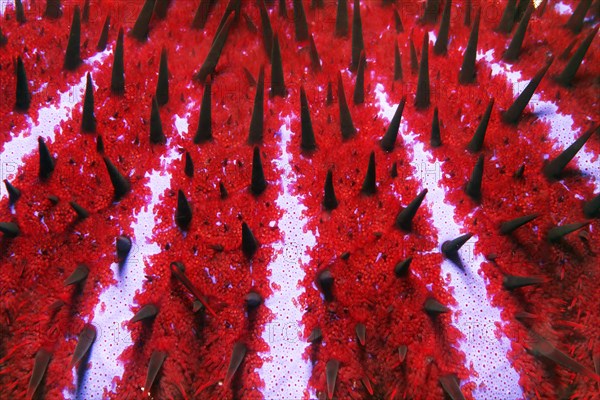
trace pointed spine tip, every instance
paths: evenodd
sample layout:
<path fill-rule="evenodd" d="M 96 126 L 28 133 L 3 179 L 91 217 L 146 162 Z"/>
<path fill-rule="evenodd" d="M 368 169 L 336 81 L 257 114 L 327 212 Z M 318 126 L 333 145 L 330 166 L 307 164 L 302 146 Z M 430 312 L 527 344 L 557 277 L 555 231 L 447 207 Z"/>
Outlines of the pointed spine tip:
<path fill-rule="evenodd" d="M 474 134 L 472 138 L 467 147 L 468 150 L 473 153 L 479 152 L 483 147 L 485 136 L 491 115 L 491 114 L 495 100 L 494 98 L 491 98 L 482 117 Z"/>
<path fill-rule="evenodd" d="M 460 388 L 458 378 L 454 375 L 445 375 L 439 377 L 438 380 L 443 389 L 452 400 L 466 400 Z"/>
<path fill-rule="evenodd" d="M 186 150 L 184 157 L 184 172 L 187 177 L 192 178 L 194 175 L 194 169 L 193 160 L 189 152 L 187 151 Z"/>
<path fill-rule="evenodd" d="M 241 342 L 237 342 L 233 348 L 229 366 L 226 375 L 225 380 L 225 384 L 228 386 L 236 372 L 239 368 L 247 352 L 247 348 L 245 344 Z"/>
<path fill-rule="evenodd" d="M 411 72 L 413 75 L 418 73 L 419 68 L 419 63 L 417 55 L 416 47 L 415 47 L 413 39 L 411 34 L 411 36 L 409 41 L 410 47 L 410 62 Z"/>
<path fill-rule="evenodd" d="M 460 248 L 474 235 L 471 233 L 466 233 L 454 239 L 447 241 L 442 244 L 442 251 L 447 258 L 448 258 L 457 253 Z"/>
<path fill-rule="evenodd" d="M 558 226 L 551 228 L 548 232 L 546 238 L 551 243 L 556 243 L 560 241 L 567 235 L 580 229 L 585 227 L 591 223 L 586 221 L 584 222 L 572 223 Z"/>
<path fill-rule="evenodd" d="M 261 66 L 256 87 L 256 91 L 251 121 L 250 124 L 249 136 L 248 140 L 250 144 L 255 144 L 263 142 L 264 118 L 264 66 Z"/>
<path fill-rule="evenodd" d="M 278 35 L 276 33 L 273 38 L 273 42 L 271 58 L 271 83 L 270 96 L 273 97 L 278 96 L 283 98 L 287 96 L 287 91 L 285 86 L 281 52 Z"/>
<path fill-rule="evenodd" d="M 66 52 L 63 66 L 65 70 L 73 71 L 81 64 L 80 49 L 81 25 L 80 9 L 78 5 L 76 5 L 74 11 Z"/>
<path fill-rule="evenodd" d="M 188 229 L 191 222 L 193 216 L 191 207 L 183 191 L 179 188 L 177 199 L 177 206 L 175 214 L 175 221 L 178 226 L 184 231 Z"/>
<path fill-rule="evenodd" d="M 70 201 L 69 204 L 74 212 L 75 212 L 78 218 L 79 219 L 83 220 L 88 218 L 90 214 L 89 215 L 89 211 L 74 201 Z"/>
<path fill-rule="evenodd" d="M 147 304 L 140 308 L 132 318 L 129 323 L 133 323 L 145 320 L 150 320 L 154 318 L 158 313 L 159 312 L 158 307 L 157 307 L 153 304 Z"/>
<path fill-rule="evenodd" d="M 327 173 L 324 191 L 323 208 L 328 211 L 332 211 L 338 207 L 338 202 L 335 194 L 333 182 L 333 173 L 330 168 Z"/>
<path fill-rule="evenodd" d="M 554 78 L 556 82 L 563 86 L 569 86 L 571 85 L 580 66 L 595 36 L 600 28 L 600 26 L 597 26 L 589 32 L 567 63 L 559 75 Z"/>
<path fill-rule="evenodd" d="M 431 316 L 436 316 L 440 314 L 448 313 L 451 310 L 445 306 L 435 299 L 431 298 L 428 298 L 425 302 L 423 307 L 425 312 Z"/>
<path fill-rule="evenodd" d="M 397 138 L 401 120 L 406 101 L 406 96 L 403 97 L 397 107 L 393 117 L 387 130 L 380 142 L 380 146 L 384 151 L 389 152 L 393 151 L 395 147 L 395 143 Z"/>
<path fill-rule="evenodd" d="M 125 178 L 111 161 L 105 156 L 103 159 L 111 181 L 114 191 L 114 197 L 115 201 L 119 201 L 121 199 L 130 191 L 131 187 L 129 181 Z"/>
<path fill-rule="evenodd" d="M 592 0 L 581 0 L 578 5 L 573 12 L 573 13 L 565 25 L 566 28 L 570 30 L 575 34 L 578 34 L 581 30 L 583 26 L 585 17 L 588 11 L 592 4 Z"/>
<path fill-rule="evenodd" d="M 564 170 L 572 159 L 573 159 L 593 134 L 600 131 L 600 125 L 593 126 L 585 132 L 574 142 L 559 155 L 546 164 L 543 170 L 544 175 L 551 180 L 556 180 L 561 178 Z"/>
<path fill-rule="evenodd" d="M 39 157 L 39 177 L 43 180 L 48 179 L 54 170 L 55 166 L 55 161 L 50 152 L 45 142 L 42 137 L 38 137 Z"/>
<path fill-rule="evenodd" d="M 142 42 L 146 41 L 148 36 L 149 30 L 149 26 L 156 0 L 146 0 L 143 5 L 132 29 L 130 33 L 132 37 L 133 37 L 139 41 Z"/>
<path fill-rule="evenodd" d="M 18 55 L 15 73 L 16 75 L 16 94 L 15 109 L 22 111 L 28 111 L 31 101 L 31 95 L 29 89 L 29 82 L 27 78 L 26 72 L 22 58 Z"/>
<path fill-rule="evenodd" d="M 335 391 L 336 384 L 340 363 L 338 360 L 332 359 L 327 362 L 326 367 L 326 375 L 327 391 L 328 399 L 333 399 Z"/>
<path fill-rule="evenodd" d="M 268 184 L 265 178 L 260 153 L 259 147 L 254 147 L 253 154 L 252 172 L 251 185 L 251 191 L 254 196 L 258 196 L 263 193 L 266 188 Z"/>
<path fill-rule="evenodd" d="M 64 286 L 78 285 L 84 282 L 87 278 L 89 274 L 89 268 L 83 264 L 79 264 L 73 272 L 64 282 Z"/>
<path fill-rule="evenodd" d="M 219 187 L 220 197 L 221 199 L 225 199 L 228 197 L 228 193 L 224 184 L 221 180 L 219 183 Z"/>
<path fill-rule="evenodd" d="M 212 108 L 211 104 L 212 102 L 211 97 L 212 85 L 210 79 L 205 82 L 200 112 L 198 127 L 193 141 L 195 144 L 199 144 L 207 142 L 212 140 Z"/>
<path fill-rule="evenodd" d="M 107 15 L 104 22 L 103 27 L 96 46 L 96 50 L 100 52 L 104 51 L 107 45 L 110 26 L 110 15 Z"/>
<path fill-rule="evenodd" d="M 361 346 L 365 346 L 366 344 L 366 327 L 363 323 L 359 323 L 355 325 L 355 331 L 358 339 Z"/>
<path fill-rule="evenodd" d="M 476 57 L 479 32 L 481 9 L 479 9 L 476 15 L 467 46 L 464 53 L 462 66 L 459 72 L 459 82 L 464 85 L 469 84 L 474 82 L 476 77 Z"/>
<path fill-rule="evenodd" d="M 258 249 L 259 245 L 254 235 L 249 227 L 246 222 L 242 222 L 242 250 L 247 258 L 252 258 Z"/>
<path fill-rule="evenodd" d="M 400 33 L 404 32 L 404 27 L 400 16 L 397 9 L 394 9 L 394 20 L 396 33 Z"/>
<path fill-rule="evenodd" d="M 96 133 L 96 118 L 94 112 L 94 85 L 90 74 L 88 71 L 86 78 L 86 85 L 84 97 L 84 101 L 82 115 L 82 124 L 81 126 L 82 132 L 91 133 Z"/>
<path fill-rule="evenodd" d="M 365 91 L 365 82 L 364 84 L 365 77 L 365 73 L 366 57 L 363 49 L 360 55 L 359 59 L 360 59 L 357 71 L 354 93 L 353 94 L 353 101 L 356 105 L 364 103 Z"/>
<path fill-rule="evenodd" d="M 212 74 L 213 74 L 221 56 L 222 51 L 226 43 L 229 33 L 230 28 L 234 19 L 234 12 L 226 11 L 221 22 L 220 28 L 216 33 L 210 49 L 203 63 L 198 71 L 194 76 L 195 80 L 202 83 Z"/>
<path fill-rule="evenodd" d="M 311 332 L 311 333 L 307 339 L 307 342 L 311 343 L 315 343 L 321 340 L 322 338 L 322 331 L 320 328 L 316 327 Z"/>
<path fill-rule="evenodd" d="M 9 200 L 9 204 L 12 205 L 14 204 L 20 199 L 21 195 L 21 191 L 10 183 L 6 178 L 4 181 L 7 191 Z"/>
<path fill-rule="evenodd" d="M 503 122 L 510 124 L 516 124 L 519 120 L 522 114 L 534 93 L 553 61 L 553 57 L 552 56 L 536 74 L 515 100 L 508 110 L 503 113 L 502 118 Z"/>
<path fill-rule="evenodd" d="M 478 201 L 481 197 L 481 189 L 483 176 L 484 164 L 484 156 L 480 155 L 476 163 L 472 172 L 471 177 L 466 186 L 465 190 L 466 194 L 474 200 Z"/>
<path fill-rule="evenodd" d="M 394 81 L 402 81 L 403 79 L 403 74 L 401 56 L 397 42 L 395 42 L 394 45 Z"/>
<path fill-rule="evenodd" d="M 301 149 L 304 151 L 312 151 L 316 149 L 316 145 L 314 133 L 311 119 L 310 115 L 310 111 L 307 100 L 305 90 L 302 85 L 300 89 L 301 123 Z"/>
<path fill-rule="evenodd" d="M 439 119 L 438 112 L 438 108 L 436 107 L 435 106 L 432 121 L 431 135 L 430 142 L 431 147 L 434 148 L 440 147 L 442 144 L 441 136 Z"/>
<path fill-rule="evenodd" d="M 266 54 L 270 58 L 272 54 L 273 39 L 273 32 L 268 12 L 265 5 L 264 0 L 259 0 L 258 3 L 261 20 L 262 27 L 262 31 L 263 43 Z"/>
<path fill-rule="evenodd" d="M 421 59 L 419 66 L 419 71 L 415 101 L 415 108 L 420 109 L 427 109 L 430 105 L 430 90 L 429 67 L 428 59 L 429 39 L 428 33 L 426 32 L 423 37 L 423 41 Z"/>
<path fill-rule="evenodd" d="M 167 52 L 164 46 L 161 51 L 159 70 L 155 97 L 156 97 L 158 105 L 162 106 L 168 103 L 169 99 L 169 74 L 168 65 Z"/>
<path fill-rule="evenodd" d="M 316 45 L 314 39 L 313 35 L 311 33 L 310 40 L 310 54 L 311 64 L 314 71 L 320 71 L 322 68 L 321 62 Z"/>
<path fill-rule="evenodd" d="M 505 275 L 502 282 L 504 289 L 511 291 L 520 288 L 528 286 L 537 285 L 543 283 L 543 279 L 539 277 L 530 277 L 509 275 Z"/>
<path fill-rule="evenodd" d="M 340 127 L 342 138 L 345 140 L 349 139 L 356 134 L 356 129 L 353 123 L 349 108 L 347 102 L 344 90 L 341 72 L 338 72 L 338 103 L 339 107 Z"/>
<path fill-rule="evenodd" d="M 409 257 L 396 264 L 394 268 L 394 273 L 397 278 L 401 278 L 409 276 L 408 275 L 410 270 L 410 266 L 412 262 L 413 257 Z"/>
<path fill-rule="evenodd" d="M 509 62 L 513 62 L 518 60 L 521 50 L 525 36 L 526 31 L 533 11 L 533 4 L 530 2 L 523 16 L 520 21 L 513 37 L 508 47 L 503 55 L 503 60 Z"/>
<path fill-rule="evenodd" d="M 433 50 L 435 54 L 440 55 L 445 55 L 447 52 L 448 38 L 449 34 L 450 22 L 450 17 L 452 1 L 451 0 L 447 0 L 444 6 L 443 14 L 442 15 L 442 19 L 435 44 Z"/>
<path fill-rule="evenodd" d="M 398 214 L 396 218 L 395 223 L 396 227 L 405 231 L 412 231 L 412 223 L 415 216 L 425 197 L 428 192 L 428 189 L 424 189 L 408 204 L 406 208 L 402 209 Z"/>
<path fill-rule="evenodd" d="M 517 229 L 534 220 L 539 217 L 539 214 L 535 213 L 533 214 L 524 216 L 512 219 L 508 221 L 503 222 L 500 226 L 500 234 L 505 235 L 511 234 L 513 232 Z"/>
<path fill-rule="evenodd" d="M 375 194 L 377 190 L 376 181 L 376 174 L 375 155 L 375 151 L 371 151 L 369 158 L 368 167 L 366 173 L 361 190 L 362 193 L 366 195 L 371 195 Z"/>
<path fill-rule="evenodd" d="M 150 121 L 150 142 L 153 144 L 162 144 L 166 143 L 166 137 L 163 130 L 159 107 L 157 101 L 156 96 L 153 96 L 152 101 Z"/>
<path fill-rule="evenodd" d="M 52 357 L 52 353 L 42 348 L 36 354 L 33 368 L 28 386 L 27 393 L 27 399 L 32 399 L 36 393 L 43 381 L 49 364 Z"/>
<path fill-rule="evenodd" d="M 90 324 L 86 324 L 80 333 L 78 337 L 78 341 L 69 365 L 69 368 L 71 368 L 85 358 L 89 351 L 96 338 L 97 332 L 96 328 Z"/>
<path fill-rule="evenodd" d="M 115 48 L 114 52 L 113 65 L 111 79 L 111 92 L 117 95 L 122 95 L 125 91 L 124 63 L 123 36 L 123 28 L 120 28 L 119 31 Z"/>
<path fill-rule="evenodd" d="M 354 0 L 353 13 L 352 36 L 352 45 L 350 70 L 354 72 L 357 70 L 360 59 L 361 52 L 365 51 L 364 50 L 364 41 L 363 36 L 362 21 L 360 11 L 360 0 Z"/>
<path fill-rule="evenodd" d="M 158 375 L 167 356 L 165 352 L 155 350 L 152 354 L 149 361 L 146 379 L 144 386 L 143 395 L 149 393 Z"/>

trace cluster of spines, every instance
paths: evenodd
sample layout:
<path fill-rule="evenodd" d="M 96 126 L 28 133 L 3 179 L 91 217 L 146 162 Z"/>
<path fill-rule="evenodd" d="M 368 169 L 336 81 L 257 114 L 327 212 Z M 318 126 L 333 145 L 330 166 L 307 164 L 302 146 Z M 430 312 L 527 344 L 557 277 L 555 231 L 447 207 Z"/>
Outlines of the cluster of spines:
<path fill-rule="evenodd" d="M 232 13 L 238 15 L 241 1 L 230 1 L 221 22 L 208 55 L 194 78 L 205 85 L 200 120 L 194 142 L 201 143 L 212 139 L 210 108 L 210 76 L 214 73 L 233 21 Z M 498 27 L 499 32 L 510 33 L 517 20 L 517 29 L 503 57 L 508 62 L 518 59 L 533 8 L 529 2 L 509 1 Z M 272 63 L 270 96 L 287 97 L 278 35 L 273 33 L 264 3 L 259 1 L 265 49 Z M 352 24 L 352 55 L 350 69 L 358 74 L 352 102 L 359 104 L 364 101 L 363 79 L 366 60 L 363 40 L 359 1 L 355 0 Z M 150 116 L 150 142 L 159 144 L 166 142 L 158 108 L 168 102 L 168 78 L 167 53 L 162 49 L 158 82 Z M 89 2 L 85 1 L 83 15 L 76 5 L 65 54 L 64 69 L 73 71 L 81 64 L 80 49 L 81 22 L 89 19 Z M 168 2 L 163 0 L 146 0 L 130 34 L 135 40 L 144 41 L 148 38 L 150 20 L 154 14 L 158 19 L 166 16 Z M 429 42 L 427 33 L 423 40 L 421 60 L 418 64 L 418 84 L 414 103 L 417 109 L 430 108 L 429 68 L 428 64 Z M 477 11 L 459 75 L 460 84 L 470 84 L 476 80 L 475 58 L 479 31 L 480 11 Z M 504 123 L 517 123 L 540 82 L 551 65 L 550 58 L 503 116 Z M 559 156 L 546 164 L 544 174 L 550 179 L 559 179 L 566 165 L 598 128 L 594 126 Z M 248 141 L 251 145 L 262 143 L 264 67 L 260 68 Z M 316 71 L 322 67 L 313 38 L 309 32 L 302 1 L 293 1 L 295 36 L 297 41 L 311 41 L 311 62 Z M 594 28 L 584 39 L 563 70 L 555 79 L 560 85 L 570 85 L 598 29 Z M 120 28 L 114 55 L 111 91 L 116 94 L 124 93 L 123 32 Z M 341 135 L 345 140 L 357 134 L 348 107 L 340 73 L 338 77 L 338 96 Z M 317 149 L 305 92 L 301 88 L 302 150 L 312 151 Z M 16 66 L 16 109 L 26 111 L 31 101 L 23 60 L 19 57 Z M 94 133 L 96 129 L 92 79 L 88 73 L 83 108 L 81 131 Z M 129 183 L 107 157 L 103 157 L 114 191 L 114 197 L 117 202 L 130 191 Z M 250 192 L 258 197 L 267 186 L 261 163 L 259 147 L 254 147 Z M 428 191 L 424 190 L 396 216 L 395 226 L 410 232 L 412 220 Z M 447 53 L 451 4 L 449 0 L 444 5 L 439 33 L 433 52 L 441 56 Z M 475 201 L 481 198 L 484 158 L 480 155 L 464 191 Z M 380 144 L 384 151 L 393 151 L 405 102 L 403 98 Z M 41 180 L 50 179 L 56 163 L 44 141 L 39 138 L 39 176 Z M 182 230 L 187 229 L 192 219 L 192 209 L 184 193 L 179 190 L 175 221 Z M 481 151 L 494 100 L 492 98 L 468 147 L 471 152 Z M 361 192 L 366 195 L 376 195 L 375 154 L 371 153 Z M 336 19 L 335 36 L 347 36 L 349 31 L 347 2 L 339 0 Z M 335 210 L 339 204 L 334 192 L 333 173 L 330 169 L 327 174 L 322 206 L 329 211 Z M 565 27 L 576 33 L 582 30 L 584 16 L 592 2 L 582 0 Z M 554 227 L 546 234 L 549 242 L 556 242 L 567 234 L 586 226 L 587 221 Z M 247 224 L 242 224 L 242 251 L 251 259 L 259 244 Z M 458 250 L 472 235 L 466 234 L 442 244 L 442 251 L 447 258 L 456 260 Z M 191 27 L 202 30 L 214 1 L 201 1 Z M 538 278 L 506 276 L 503 285 L 509 290 L 531 284 L 542 283 Z M 500 228 L 500 234 L 509 234 L 521 226 L 535 219 L 538 215 L 531 215 L 504 222 Z M 150 387 L 167 354 L 155 352 L 151 358 L 146 389 Z M 228 382 L 246 353 L 244 345 L 240 343 L 234 349 L 227 377 Z M 423 23 L 437 23 L 439 0 L 426 2 Z M 327 366 L 328 393 L 332 397 L 339 363 L 332 359 Z M 432 122 L 431 147 L 442 146 L 437 107 Z M 587 218 L 598 216 L 600 209 L 600 195 L 584 204 L 584 212 Z M 318 278 L 326 298 L 332 298 L 333 277 L 324 272 Z M 62 14 L 59 0 L 48 0 L 45 14 L 49 18 L 59 18 Z M 423 308 L 430 315 L 450 311 L 434 299 L 428 299 Z M 86 266 L 80 265 L 64 284 L 80 284 L 87 276 Z M 131 247 L 131 239 L 120 236 L 117 240 L 117 254 L 123 260 Z M 20 232 L 17 224 L 0 223 L 0 229 L 6 237 L 17 237 Z M 42 380 L 36 370 L 49 363 L 49 358 L 41 350 L 31 380 Z M 100 52 L 106 47 L 110 18 L 107 16 L 97 47 Z M 20 199 L 21 191 L 5 180 L 11 205 Z M 78 361 L 93 342 L 81 340 L 73 357 Z M 399 278 L 407 273 L 412 257 L 396 265 L 395 273 Z M 394 80 L 402 79 L 399 50 L 396 43 Z M 69 204 L 80 219 L 88 218 L 89 212 L 73 201 Z M 21 1 L 16 0 L 17 21 L 26 23 Z M 440 383 L 452 397 L 453 379 L 440 379 Z M 186 176 L 193 176 L 192 158 L 186 153 Z M 416 71 L 416 52 L 411 40 L 411 70 Z M 403 31 L 402 20 L 394 9 L 396 31 Z M 147 310 L 138 320 L 155 316 L 158 310 Z M 279 14 L 287 17 L 285 2 L 279 1 Z M 221 198 L 227 198 L 225 186 L 220 182 Z M 251 297 L 247 304 L 256 306 L 261 302 Z M 98 136 L 98 150 L 103 153 L 102 137 Z M 464 24 L 470 25 L 470 3 Z M 363 324 L 356 335 L 364 340 Z M 183 268 L 177 268 L 176 275 L 184 276 Z M 331 96 L 331 83 L 328 88 L 328 100 Z M 91 327 L 84 335 L 91 336 Z"/>

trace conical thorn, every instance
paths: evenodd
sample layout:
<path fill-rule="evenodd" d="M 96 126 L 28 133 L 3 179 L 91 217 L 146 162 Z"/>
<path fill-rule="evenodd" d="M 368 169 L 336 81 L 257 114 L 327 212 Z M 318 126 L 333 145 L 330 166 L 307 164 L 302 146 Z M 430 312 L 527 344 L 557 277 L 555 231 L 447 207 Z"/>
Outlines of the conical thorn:
<path fill-rule="evenodd" d="M 79 264 L 73 272 L 64 282 L 64 286 L 77 285 L 82 284 L 87 278 L 89 274 L 89 268 L 84 264 Z"/>
<path fill-rule="evenodd" d="M 396 264 L 394 268 L 394 273 L 397 278 L 400 278 L 408 276 L 410 268 L 411 263 L 413 258 L 409 257 Z"/>
<path fill-rule="evenodd" d="M 263 193 L 266 188 L 268 184 L 265 178 L 263 170 L 262 163 L 260 155 L 260 151 L 258 147 L 255 147 L 253 151 L 253 156 L 252 173 L 251 184 L 250 188 L 253 195 L 258 196 Z"/>
<path fill-rule="evenodd" d="M 160 371 L 165 360 L 167 355 L 165 352 L 155 350 L 152 354 L 149 361 L 147 373 L 145 382 L 143 390 L 143 395 L 149 393 L 159 372 Z"/>
<path fill-rule="evenodd" d="M 69 365 L 69 368 L 71 368 L 85 358 L 96 338 L 97 332 L 95 327 L 90 324 L 86 324 L 80 333 L 78 337 L 78 341 Z"/>
<path fill-rule="evenodd" d="M 517 123 L 528 103 L 550 66 L 554 58 L 550 58 L 542 68 L 535 75 L 513 103 L 509 109 L 503 114 L 502 119 L 505 123 L 512 124 Z"/>
<path fill-rule="evenodd" d="M 70 71 L 74 70 L 81 64 L 80 49 L 81 26 L 80 13 L 80 9 L 78 5 L 76 5 L 74 11 L 69 37 L 66 50 L 63 68 Z"/>
<path fill-rule="evenodd" d="M 376 181 L 376 175 L 375 154 L 373 150 L 370 154 L 367 171 L 365 176 L 361 190 L 362 194 L 371 195 L 375 194 L 377 190 Z"/>
<path fill-rule="evenodd" d="M 326 381 L 327 385 L 328 399 L 333 399 L 336 383 L 338 373 L 340 365 L 340 361 L 332 359 L 327 362 L 326 367 Z"/>
<path fill-rule="evenodd" d="M 258 249 L 259 248 L 259 244 L 254 235 L 246 223 L 247 222 L 242 222 L 242 250 L 244 254 L 245 254 L 247 258 L 252 258 Z"/>
<path fill-rule="evenodd" d="M 381 149 L 387 152 L 390 152 L 394 150 L 397 137 L 404 108 L 406 101 L 405 95 L 401 100 L 397 107 L 393 117 L 387 130 L 380 142 Z"/>
<path fill-rule="evenodd" d="M 139 311 L 131 318 L 130 323 L 133 323 L 138 322 L 144 320 L 148 320 L 152 319 L 157 315 L 159 311 L 157 307 L 153 304 L 148 304 L 139 309 Z"/>
<path fill-rule="evenodd" d="M 254 102 L 253 111 L 250 124 L 248 143 L 252 144 L 261 143 L 263 139 L 264 111 L 264 66 L 261 66 L 259 73 Z"/>
<path fill-rule="evenodd" d="M 211 105 L 211 91 L 212 85 L 209 79 L 204 86 L 204 90 L 202 100 L 199 120 L 197 130 L 193 141 L 196 145 L 202 143 L 212 140 L 212 128 Z"/>
<path fill-rule="evenodd" d="M 549 179 L 560 179 L 561 175 L 568 164 L 576 155 L 585 144 L 590 137 L 597 131 L 600 131 L 600 125 L 591 128 L 583 134 L 572 144 L 558 156 L 546 164 L 543 170 L 545 176 Z"/>
<path fill-rule="evenodd" d="M 334 189 L 333 182 L 332 170 L 330 168 L 327 173 L 324 191 L 323 208 L 328 211 L 332 211 L 338 207 L 338 202 L 335 193 Z"/>
<path fill-rule="evenodd" d="M 192 219 L 192 210 L 190 205 L 183 191 L 179 188 L 178 193 L 177 202 L 177 206 L 175 214 L 175 222 L 183 231 L 188 229 Z"/>
<path fill-rule="evenodd" d="M 302 85 L 300 89 L 301 117 L 301 149 L 304 151 L 311 151 L 316 149 L 316 145 L 314 133 L 311 119 L 310 115 L 310 111 L 307 100 L 305 91 Z"/>
<path fill-rule="evenodd" d="M 136 38 L 139 41 L 146 41 L 148 36 L 150 20 L 151 20 L 152 14 L 156 0 L 146 0 L 142 8 L 130 33 L 132 37 Z"/>
<path fill-rule="evenodd" d="M 343 85 L 341 73 L 338 73 L 338 99 L 339 109 L 340 123 L 340 127 L 342 138 L 346 140 L 350 138 L 356 134 L 356 130 L 353 123 L 349 109 L 346 99 Z"/>
<path fill-rule="evenodd" d="M 435 299 L 433 298 L 428 298 L 425 302 L 423 307 L 425 312 L 431 316 L 436 316 L 440 314 L 447 313 L 451 310 L 445 306 Z"/>
<path fill-rule="evenodd" d="M 411 231 L 412 227 L 412 222 L 427 193 L 428 193 L 428 189 L 424 189 L 405 207 L 398 214 L 395 221 L 395 225 L 400 229 L 407 231 Z"/>
<path fill-rule="evenodd" d="M 228 385 L 231 381 L 236 372 L 240 366 L 247 352 L 247 348 L 245 344 L 241 342 L 237 342 L 233 348 L 229 366 L 227 372 L 225 379 L 225 384 Z"/>

